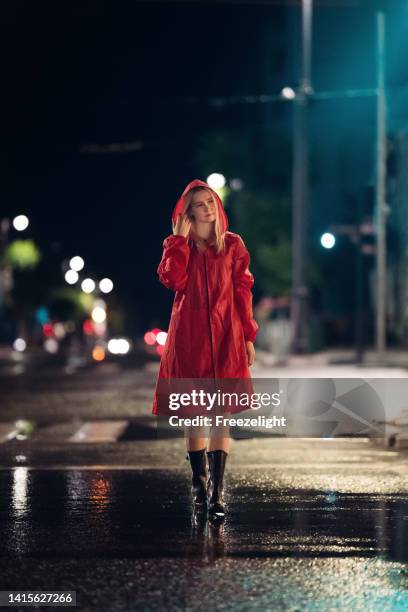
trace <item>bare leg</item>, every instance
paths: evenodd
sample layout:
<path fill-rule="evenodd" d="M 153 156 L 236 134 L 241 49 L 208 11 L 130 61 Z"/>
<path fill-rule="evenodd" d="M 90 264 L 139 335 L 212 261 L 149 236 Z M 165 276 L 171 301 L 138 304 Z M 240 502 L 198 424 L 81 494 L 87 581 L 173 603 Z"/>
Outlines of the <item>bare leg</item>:
<path fill-rule="evenodd" d="M 210 451 L 219 450 L 223 450 L 228 453 L 230 448 L 230 437 L 210 437 L 209 440 L 208 449 L 207 449 L 210 453 Z"/>
<path fill-rule="evenodd" d="M 187 451 L 194 451 L 199 450 L 206 449 L 208 433 L 209 433 L 209 427 L 202 426 L 202 427 L 185 426 L 184 430 L 184 434 L 186 442 L 186 447 Z"/>
<path fill-rule="evenodd" d="M 207 440 L 206 438 L 188 437 L 186 437 L 186 445 L 187 451 L 192 451 L 205 449 L 206 448 Z"/>
<path fill-rule="evenodd" d="M 228 453 L 230 448 L 230 433 L 228 424 L 224 425 L 225 424 L 211 427 L 209 435 L 208 452 L 216 450 L 222 450 Z"/>

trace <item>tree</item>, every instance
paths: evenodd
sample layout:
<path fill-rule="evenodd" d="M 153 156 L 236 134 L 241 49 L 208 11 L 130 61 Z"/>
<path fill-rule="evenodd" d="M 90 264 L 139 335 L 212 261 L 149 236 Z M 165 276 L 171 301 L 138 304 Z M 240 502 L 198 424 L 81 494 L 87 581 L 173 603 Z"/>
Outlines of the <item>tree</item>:
<path fill-rule="evenodd" d="M 263 138 L 258 129 L 248 127 L 236 132 L 221 131 L 204 136 L 201 140 L 197 154 L 197 163 L 200 173 L 207 175 L 214 171 L 221 172 L 229 179 L 240 178 L 244 186 L 242 191 L 234 191 L 228 187 L 222 195 L 232 228 L 241 234 L 251 254 L 251 266 L 256 277 L 256 293 L 275 295 L 289 294 L 291 290 L 291 207 L 287 185 L 290 173 L 290 143 L 284 139 L 280 140 Z"/>

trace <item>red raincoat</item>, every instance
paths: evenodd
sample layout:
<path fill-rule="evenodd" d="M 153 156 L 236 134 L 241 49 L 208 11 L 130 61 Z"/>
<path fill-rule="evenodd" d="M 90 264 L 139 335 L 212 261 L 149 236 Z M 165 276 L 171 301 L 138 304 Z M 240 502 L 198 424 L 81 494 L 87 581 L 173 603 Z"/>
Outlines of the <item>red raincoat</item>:
<path fill-rule="evenodd" d="M 217 254 L 214 246 L 208 246 L 205 251 L 199 250 L 194 240 L 189 237 L 170 235 L 163 240 L 163 254 L 157 270 L 160 281 L 168 288 L 176 292 L 173 304 L 167 338 L 159 369 L 158 379 L 163 378 L 250 378 L 245 341 L 255 341 L 258 329 L 252 310 L 252 290 L 254 279 L 249 269 L 250 257 L 242 239 L 238 234 L 228 231 L 228 221 L 220 196 L 203 181 L 196 179 L 189 183 L 175 206 L 172 216 L 173 222 L 182 213 L 185 196 L 190 189 L 196 186 L 204 187 L 213 193 L 218 209 L 220 222 L 225 235 L 225 253 Z M 158 408 L 157 384 L 152 409 L 152 414 L 163 414 Z M 236 412 L 246 409 L 237 405 L 232 411 Z"/>

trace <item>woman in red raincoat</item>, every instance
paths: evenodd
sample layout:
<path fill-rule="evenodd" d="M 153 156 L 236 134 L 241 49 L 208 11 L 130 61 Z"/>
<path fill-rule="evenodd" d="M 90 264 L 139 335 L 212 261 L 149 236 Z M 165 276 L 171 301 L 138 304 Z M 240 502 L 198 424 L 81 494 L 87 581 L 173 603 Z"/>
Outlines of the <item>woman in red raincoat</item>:
<path fill-rule="evenodd" d="M 238 234 L 228 231 L 228 220 L 220 197 L 206 182 L 196 179 L 189 183 L 178 200 L 172 214 L 173 234 L 163 240 L 163 254 L 157 270 L 160 281 L 168 288 L 176 292 L 173 304 L 165 347 L 162 355 L 152 410 L 153 414 L 169 414 L 160 409 L 158 386 L 160 379 L 192 379 L 196 378 L 229 379 L 250 379 L 249 367 L 255 359 L 254 342 L 258 329 L 252 310 L 252 290 L 254 279 L 249 269 L 250 257 L 242 239 Z M 223 488 L 223 477 L 229 449 L 229 435 L 220 436 L 218 427 L 218 435 L 209 437 L 208 458 L 210 477 L 208 484 L 205 454 L 207 442 L 205 437 L 190 436 L 185 439 L 192 470 L 192 494 L 195 507 L 206 507 L 208 494 L 209 514 L 224 515 Z M 248 407 L 234 406 L 233 413 Z"/>

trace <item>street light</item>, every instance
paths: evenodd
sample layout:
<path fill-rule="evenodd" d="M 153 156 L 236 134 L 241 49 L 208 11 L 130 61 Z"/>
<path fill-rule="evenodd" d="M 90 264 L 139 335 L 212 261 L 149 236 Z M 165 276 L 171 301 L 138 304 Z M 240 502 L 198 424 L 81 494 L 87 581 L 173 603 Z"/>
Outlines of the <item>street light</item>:
<path fill-rule="evenodd" d="M 83 292 L 88 294 L 93 292 L 95 288 L 95 283 L 92 279 L 88 278 L 87 278 L 83 280 L 81 284 L 81 288 Z"/>
<path fill-rule="evenodd" d="M 295 99 L 296 95 L 295 91 L 290 87 L 285 87 L 281 90 L 281 94 L 283 98 L 287 100 L 291 100 Z"/>
<path fill-rule="evenodd" d="M 99 323 L 103 323 L 106 319 L 106 312 L 104 308 L 100 306 L 97 306 L 93 308 L 92 313 L 91 315 L 94 322 Z"/>
<path fill-rule="evenodd" d="M 113 283 L 111 279 L 107 278 L 103 278 L 99 283 L 99 288 L 102 293 L 110 293 L 113 289 Z"/>
<path fill-rule="evenodd" d="M 23 231 L 27 228 L 29 224 L 29 220 L 27 216 L 22 214 L 17 216 L 13 219 L 13 227 L 18 231 Z"/>
<path fill-rule="evenodd" d="M 238 192 L 242 191 L 244 184 L 243 180 L 239 178 L 234 178 L 230 180 L 229 184 L 232 190 Z"/>
<path fill-rule="evenodd" d="M 13 343 L 13 349 L 19 352 L 23 352 L 26 348 L 26 341 L 22 338 L 17 338 Z"/>
<path fill-rule="evenodd" d="M 335 237 L 332 233 L 328 232 L 325 232 L 321 237 L 320 241 L 322 246 L 327 249 L 331 249 L 335 245 L 336 239 L 335 241 Z"/>
<path fill-rule="evenodd" d="M 207 177 L 207 181 L 206 181 L 211 188 L 216 190 L 220 189 L 225 186 L 226 181 L 225 176 L 219 173 L 212 173 Z"/>
<path fill-rule="evenodd" d="M 78 281 L 79 277 L 78 273 L 74 270 L 73 269 L 69 269 L 65 274 L 65 280 L 68 284 L 72 285 L 76 283 Z"/>
<path fill-rule="evenodd" d="M 73 270 L 77 272 L 78 272 L 84 268 L 85 263 L 82 257 L 78 256 L 73 256 L 70 260 L 69 264 L 72 269 Z"/>

